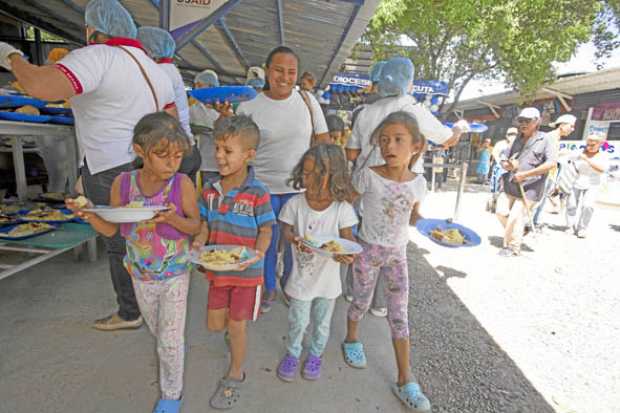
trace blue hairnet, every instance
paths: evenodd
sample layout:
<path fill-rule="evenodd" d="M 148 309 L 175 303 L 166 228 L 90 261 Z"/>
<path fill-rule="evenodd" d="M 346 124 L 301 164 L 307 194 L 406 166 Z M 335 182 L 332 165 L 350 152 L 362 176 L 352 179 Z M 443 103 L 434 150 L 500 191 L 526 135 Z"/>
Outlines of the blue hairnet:
<path fill-rule="evenodd" d="M 328 129 L 329 132 L 338 131 L 344 131 L 345 129 L 345 124 L 343 120 L 340 116 L 336 115 L 329 115 L 325 118 Z"/>
<path fill-rule="evenodd" d="M 250 79 L 246 81 L 246 85 L 249 86 L 250 86 L 256 89 L 261 89 L 263 88 L 265 84 L 265 80 L 260 78 L 253 78 L 255 79 Z"/>
<path fill-rule="evenodd" d="M 129 12 L 122 6 L 118 0 L 90 0 L 85 9 L 85 22 L 87 26 L 91 27 L 100 32 L 109 36 L 115 37 L 136 38 L 137 34 L 137 28 Z"/>
<path fill-rule="evenodd" d="M 199 83 L 197 82 L 203 83 L 207 87 L 219 87 L 219 82 L 217 74 L 213 70 L 207 69 L 197 74 L 194 79 L 194 84 Z"/>
<path fill-rule="evenodd" d="M 174 39 L 168 31 L 157 27 L 143 26 L 138 29 L 138 38 L 153 58 L 157 59 L 162 58 L 169 58 L 173 57 L 176 49 L 176 44 Z"/>
<path fill-rule="evenodd" d="M 379 81 L 380 74 L 383 67 L 386 63 L 386 61 L 379 61 L 372 66 L 370 70 L 370 79 L 372 83 L 375 83 Z"/>
<path fill-rule="evenodd" d="M 407 93 L 408 87 L 413 80 L 414 72 L 413 64 L 410 59 L 403 57 L 394 57 L 387 61 L 381 70 L 378 83 L 378 91 L 380 95 L 385 96 L 403 95 Z"/>

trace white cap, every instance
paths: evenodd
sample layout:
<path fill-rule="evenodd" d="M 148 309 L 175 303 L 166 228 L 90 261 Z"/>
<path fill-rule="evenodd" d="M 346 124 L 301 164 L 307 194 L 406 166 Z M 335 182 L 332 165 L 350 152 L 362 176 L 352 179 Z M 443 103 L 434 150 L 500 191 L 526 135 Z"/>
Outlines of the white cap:
<path fill-rule="evenodd" d="M 601 142 L 606 140 L 606 137 L 603 135 L 599 133 L 592 133 L 587 136 L 586 140 L 593 140 Z"/>
<path fill-rule="evenodd" d="M 518 129 L 514 127 L 510 127 L 506 132 L 506 135 L 518 135 Z"/>
<path fill-rule="evenodd" d="M 570 114 L 564 114 L 560 116 L 552 123 L 550 123 L 550 126 L 554 127 L 559 125 L 562 124 L 569 124 L 573 126 L 575 125 L 577 119 L 574 115 Z"/>
<path fill-rule="evenodd" d="M 534 107 L 525 107 L 527 108 L 522 109 L 518 117 L 519 118 L 536 119 L 540 119 L 540 113 L 538 109 Z"/>

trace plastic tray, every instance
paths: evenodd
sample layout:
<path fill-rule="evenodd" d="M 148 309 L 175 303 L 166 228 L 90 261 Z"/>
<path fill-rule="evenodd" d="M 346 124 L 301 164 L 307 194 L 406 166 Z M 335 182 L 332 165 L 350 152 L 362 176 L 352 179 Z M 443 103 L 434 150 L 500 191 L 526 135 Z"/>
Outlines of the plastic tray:
<path fill-rule="evenodd" d="M 216 272 L 227 271 L 239 271 L 239 267 L 241 262 L 249 260 L 255 257 L 255 253 L 250 248 L 234 245 L 210 245 L 202 247 L 200 250 L 191 250 L 190 261 L 201 266 L 207 270 Z M 231 264 L 215 265 L 203 263 L 200 259 L 200 255 L 204 252 L 215 250 L 220 250 L 227 251 L 239 248 L 243 248 L 243 250 L 240 263 Z"/>
<path fill-rule="evenodd" d="M 18 95 L 0 95 L 0 108 L 15 108 L 24 106 L 29 105 L 39 108 L 45 107 L 46 102 L 35 98 Z"/>
<path fill-rule="evenodd" d="M 252 87 L 246 86 L 222 86 L 220 87 L 207 88 L 199 89 L 195 89 L 189 92 L 190 95 L 204 103 L 210 104 L 215 103 L 218 101 L 222 103 L 226 101 L 230 103 L 237 103 L 254 99 L 257 95 L 257 93 Z"/>
<path fill-rule="evenodd" d="M 72 117 L 60 115 L 53 115 L 55 116 L 51 116 L 51 123 L 67 125 L 74 125 L 75 123 L 74 118 Z"/>
<path fill-rule="evenodd" d="M 442 246 L 451 248 L 468 247 L 478 246 L 481 242 L 481 238 L 476 232 L 471 229 L 456 223 L 451 222 L 447 220 L 437 219 L 421 219 L 416 223 L 416 227 L 420 233 L 432 241 Z M 431 232 L 435 229 L 445 230 L 454 228 L 459 230 L 464 237 L 466 243 L 459 245 L 445 242 L 436 239 L 431 236 Z"/>
<path fill-rule="evenodd" d="M 57 107 L 51 107 L 45 106 L 39 109 L 42 113 L 54 115 L 59 115 L 72 117 L 73 116 L 73 112 L 71 108 Z"/>
<path fill-rule="evenodd" d="M 55 223 L 57 224 L 61 223 L 64 223 L 76 221 L 78 218 L 74 216 L 68 219 L 64 220 L 54 220 L 36 219 L 32 219 L 26 218 L 25 214 L 19 217 L 22 221 L 27 222 Z M 73 215 L 73 212 L 68 209 L 64 208 L 60 208 L 62 209 L 57 209 L 61 212 L 66 215 Z M 26 214 L 28 213 L 27 211 Z"/>
<path fill-rule="evenodd" d="M 19 217 L 12 215 L 6 215 L 0 214 L 0 228 L 2 228 L 6 226 L 13 226 L 18 223 L 19 223 L 23 222 L 19 219 Z M 4 217 L 9 219 L 8 221 L 4 221 Z"/>
<path fill-rule="evenodd" d="M 42 235 L 53 231 L 59 227 L 53 224 L 48 224 L 52 227 L 43 231 L 32 234 L 22 236 L 18 237 L 12 237 L 5 235 L 9 232 L 14 228 L 25 223 L 19 223 L 17 224 L 3 227 L 0 232 L 0 239 L 4 240 L 15 241 L 23 240 Z"/>
<path fill-rule="evenodd" d="M 52 120 L 52 116 L 46 115 L 32 115 L 20 113 L 10 112 L 6 112 L 0 111 L 0 119 L 8 120 L 13 121 L 30 122 L 35 123 L 47 123 Z"/>

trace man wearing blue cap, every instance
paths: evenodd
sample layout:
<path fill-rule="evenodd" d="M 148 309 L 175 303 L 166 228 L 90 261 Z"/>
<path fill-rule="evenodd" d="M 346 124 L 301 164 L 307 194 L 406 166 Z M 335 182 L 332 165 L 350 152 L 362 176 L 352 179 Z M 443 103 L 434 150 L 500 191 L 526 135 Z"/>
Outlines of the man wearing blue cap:
<path fill-rule="evenodd" d="M 23 53 L 7 43 L 0 43 L 0 65 L 13 73 L 29 95 L 49 101 L 70 100 L 75 119 L 75 128 L 80 150 L 81 174 L 86 195 L 95 205 L 108 205 L 110 190 L 114 178 L 123 172 L 133 169 L 132 163 L 135 157 L 131 149 L 133 128 L 143 116 L 152 112 L 164 110 L 177 116 L 172 85 L 166 74 L 149 58 L 136 38 L 137 29 L 130 15 L 117 0 L 91 0 L 85 8 L 86 37 L 89 46 L 74 50 L 54 65 L 38 66 L 29 63 L 22 57 Z M 125 240 L 118 234 L 111 238 L 104 238 L 109 258 L 111 276 L 119 307 L 117 312 L 95 321 L 94 328 L 103 331 L 139 328 L 143 323 L 137 303 L 131 279 L 123 264 L 123 258 L 126 252 Z"/>

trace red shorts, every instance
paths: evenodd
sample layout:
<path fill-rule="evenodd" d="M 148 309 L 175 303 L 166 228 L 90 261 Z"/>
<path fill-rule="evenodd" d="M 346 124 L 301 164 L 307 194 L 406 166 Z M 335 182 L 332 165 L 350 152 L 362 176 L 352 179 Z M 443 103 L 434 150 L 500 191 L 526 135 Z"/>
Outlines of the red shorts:
<path fill-rule="evenodd" d="M 234 286 L 220 287 L 213 286 L 213 283 L 210 283 L 208 294 L 207 310 L 229 309 L 228 317 L 235 321 L 252 320 L 256 320 L 260 306 L 261 290 L 261 286 L 251 287 L 238 287 Z"/>

